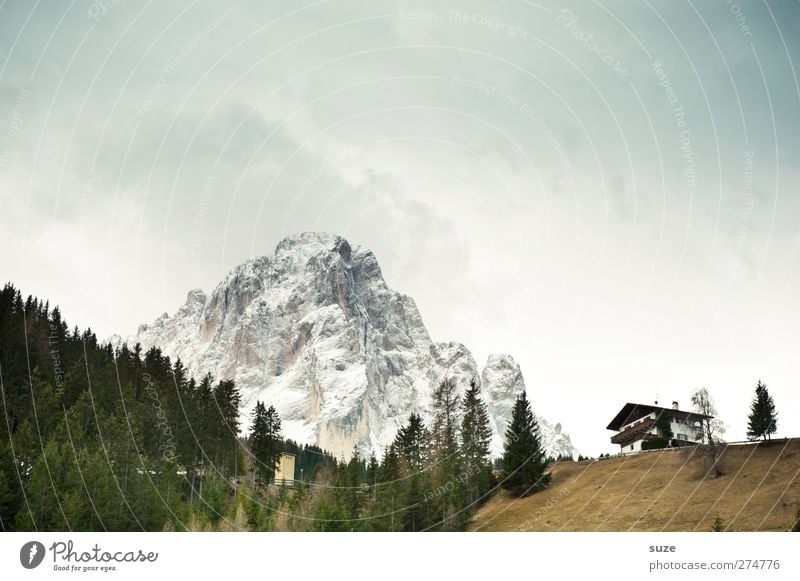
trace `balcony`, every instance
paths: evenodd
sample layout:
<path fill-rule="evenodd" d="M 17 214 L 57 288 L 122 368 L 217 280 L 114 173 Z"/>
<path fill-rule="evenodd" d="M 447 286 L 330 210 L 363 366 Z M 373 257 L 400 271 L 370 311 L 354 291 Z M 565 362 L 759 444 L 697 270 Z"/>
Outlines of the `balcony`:
<path fill-rule="evenodd" d="M 614 435 L 611 439 L 611 443 L 624 446 L 636 441 L 640 440 L 655 427 L 655 420 L 648 418 L 641 422 L 622 431 Z"/>

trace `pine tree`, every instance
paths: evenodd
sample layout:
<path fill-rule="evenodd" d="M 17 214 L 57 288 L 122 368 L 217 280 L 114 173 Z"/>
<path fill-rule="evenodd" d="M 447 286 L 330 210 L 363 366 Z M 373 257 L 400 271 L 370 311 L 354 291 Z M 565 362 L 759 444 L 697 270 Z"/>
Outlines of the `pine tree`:
<path fill-rule="evenodd" d="M 344 497 L 345 512 L 350 520 L 350 531 L 360 527 L 362 523 L 358 520 L 363 502 L 363 492 L 362 487 L 363 479 L 366 474 L 366 464 L 360 457 L 357 447 L 354 444 L 352 456 L 346 467 L 346 485 L 343 491 Z"/>
<path fill-rule="evenodd" d="M 218 383 L 213 392 L 214 401 L 216 405 L 216 420 L 212 426 L 213 434 L 212 458 L 215 469 L 225 476 L 236 475 L 242 465 L 240 457 L 240 448 L 238 436 L 240 430 L 239 417 L 239 408 L 241 397 L 238 388 L 233 381 L 223 380 Z"/>
<path fill-rule="evenodd" d="M 487 407 L 481 398 L 477 383 L 474 379 L 464 396 L 463 411 L 463 417 L 461 427 L 461 451 L 464 464 L 470 503 L 475 503 L 489 490 L 490 484 L 488 467 L 490 463 L 489 459 L 491 439 L 492 435 Z"/>
<path fill-rule="evenodd" d="M 403 515 L 402 520 L 403 530 L 409 532 L 413 532 L 425 529 L 428 525 L 428 508 L 424 494 L 423 489 L 426 479 L 423 473 L 419 472 L 415 472 L 403 483 L 405 489 L 403 495 Z"/>
<path fill-rule="evenodd" d="M 428 507 L 423 490 L 428 486 L 431 479 L 427 469 L 430 460 L 431 448 L 431 434 L 425 426 L 420 415 L 412 413 L 407 424 L 400 429 L 396 435 L 393 448 L 397 450 L 400 470 L 403 479 L 398 483 L 399 498 L 397 503 L 403 510 L 401 519 L 403 531 L 415 531 L 423 529 L 428 523 Z"/>
<path fill-rule="evenodd" d="M 196 384 L 178 359 L 173 363 L 155 347 L 144 354 L 140 344 L 113 349 L 109 344 L 100 344 L 92 331 L 68 327 L 57 307 L 33 297 L 25 301 L 20 292 L 8 284 L 0 289 L 0 412 L 6 420 L 9 445 L 0 444 L 0 530 L 162 530 L 168 521 L 182 530 L 193 515 L 197 526 L 206 530 L 222 515 L 235 520 L 237 506 L 232 504 L 229 488 L 238 486 L 227 478 L 242 467 L 238 419 L 239 393 L 232 381 L 214 385 L 210 376 Z M 267 507 L 251 524 L 252 528 L 269 528 L 276 506 L 255 490 L 253 504 Z M 313 465 L 327 465 L 334 460 L 318 449 Z"/>
<path fill-rule="evenodd" d="M 5 532 L 11 529 L 13 523 L 9 517 L 17 512 L 19 505 L 19 497 L 16 484 L 12 478 L 5 472 L 4 468 L 12 466 L 10 463 L 0 468 L 0 532 Z"/>
<path fill-rule="evenodd" d="M 254 458 L 255 471 L 258 480 L 264 483 L 269 483 L 274 479 L 275 469 L 280 458 L 283 447 L 281 436 L 281 422 L 276 410 L 272 405 L 267 409 L 261 401 L 257 401 L 253 416 L 250 440 L 250 448 Z"/>
<path fill-rule="evenodd" d="M 772 434 L 776 433 L 777 429 L 777 415 L 772 397 L 769 393 L 766 385 L 759 380 L 756 387 L 755 396 L 752 402 L 749 417 L 747 435 L 750 440 L 761 438 L 765 440 L 770 439 Z"/>
<path fill-rule="evenodd" d="M 392 532 L 402 530 L 404 522 L 402 509 L 400 461 L 394 443 L 388 448 L 378 471 L 378 480 L 375 493 L 375 501 L 372 518 L 370 524 L 374 531 L 388 531 Z"/>
<path fill-rule="evenodd" d="M 435 389 L 433 396 L 433 405 L 434 415 L 432 423 L 432 435 L 433 447 L 439 461 L 455 454 L 457 447 L 458 413 L 459 409 L 459 398 L 456 391 L 456 383 L 448 377 Z"/>
<path fill-rule="evenodd" d="M 427 460 L 430 446 L 430 434 L 424 425 L 422 418 L 418 414 L 412 413 L 409 417 L 409 423 L 399 429 L 395 438 L 395 447 L 399 455 L 407 462 L 410 472 L 417 472 L 422 470 Z"/>
<path fill-rule="evenodd" d="M 341 462 L 333 470 L 333 480 L 331 485 L 322 496 L 317 506 L 314 525 L 315 530 L 328 532 L 337 531 L 351 531 L 363 524 L 362 522 L 354 519 L 353 514 L 357 509 L 351 485 L 349 463 Z"/>
<path fill-rule="evenodd" d="M 447 377 L 435 390 L 433 396 L 432 445 L 432 460 L 431 489 L 438 491 L 438 495 L 430 501 L 432 522 L 439 522 L 441 530 L 457 530 L 462 526 L 466 516 L 465 512 L 467 495 L 463 475 L 463 464 L 459 447 L 460 402 L 455 381 Z"/>
<path fill-rule="evenodd" d="M 374 498 L 378 475 L 379 467 L 379 463 L 373 452 L 367 464 L 366 483 L 368 484 L 371 496 Z"/>
<path fill-rule="evenodd" d="M 517 398 L 513 409 L 511 422 L 505 434 L 504 454 L 502 460 L 503 473 L 500 485 L 518 497 L 523 497 L 546 487 L 550 481 L 550 475 L 545 473 L 547 466 L 539 432 L 538 424 L 532 412 L 524 390 Z"/>

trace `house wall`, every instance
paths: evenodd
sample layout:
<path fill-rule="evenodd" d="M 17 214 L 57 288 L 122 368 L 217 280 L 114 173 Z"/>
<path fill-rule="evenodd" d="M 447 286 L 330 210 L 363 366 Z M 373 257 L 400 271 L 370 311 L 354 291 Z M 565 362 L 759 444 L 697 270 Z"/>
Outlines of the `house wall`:
<path fill-rule="evenodd" d="M 621 448 L 621 453 L 624 455 L 630 454 L 634 454 L 642 451 L 642 440 L 638 440 Z"/>
<path fill-rule="evenodd" d="M 700 443 L 705 443 L 705 437 L 700 428 L 699 423 L 691 423 L 687 424 L 679 420 L 667 412 L 665 412 L 670 418 L 670 426 L 675 438 Z M 642 451 L 642 440 L 640 440 L 621 447 L 620 453 L 624 454 L 633 454 Z M 658 415 L 654 412 L 622 427 L 621 432 L 649 418 L 655 420 Z M 658 432 L 656 426 L 647 433 L 657 436 Z"/>
<path fill-rule="evenodd" d="M 281 484 L 285 483 L 290 485 L 294 483 L 295 463 L 295 456 L 291 454 L 282 454 L 275 471 L 275 484 Z"/>
<path fill-rule="evenodd" d="M 703 443 L 704 439 L 702 435 L 702 432 L 699 427 L 692 424 L 688 425 L 682 422 L 677 422 L 672 419 L 670 426 L 676 440 L 677 439 L 681 439 L 694 442 Z"/>

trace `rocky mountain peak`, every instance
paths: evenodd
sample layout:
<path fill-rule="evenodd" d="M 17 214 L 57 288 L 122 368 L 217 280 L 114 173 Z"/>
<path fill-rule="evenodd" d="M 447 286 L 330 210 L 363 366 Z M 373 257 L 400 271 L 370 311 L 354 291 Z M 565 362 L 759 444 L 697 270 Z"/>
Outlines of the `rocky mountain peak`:
<path fill-rule="evenodd" d="M 200 306 L 200 307 L 204 306 L 208 299 L 204 292 L 200 289 L 196 289 L 189 291 L 185 302 L 185 306 L 194 307 Z"/>
<path fill-rule="evenodd" d="M 519 389 L 525 389 L 520 369 L 510 356 L 492 356 L 481 374 L 469 350 L 463 344 L 432 342 L 413 299 L 387 287 L 376 257 L 371 251 L 332 234 L 308 232 L 286 237 L 277 246 L 273 256 L 254 258 L 233 269 L 208 297 L 200 291 L 190 291 L 185 304 L 172 316 L 162 316 L 149 326 L 141 326 L 136 338 L 146 349 L 154 345 L 173 358 L 179 357 L 195 377 L 210 373 L 219 379 L 234 379 L 242 391 L 244 424 L 258 399 L 276 407 L 281 417 L 285 436 L 301 442 L 315 443 L 339 456 L 349 456 L 355 444 L 363 454 L 381 453 L 413 411 L 429 420 L 432 391 L 446 377 L 454 378 L 462 393 L 473 380 L 480 384 L 494 421 L 495 440 L 501 441 L 504 422 Z"/>
<path fill-rule="evenodd" d="M 517 397 L 526 387 L 520 366 L 514 358 L 507 354 L 492 354 L 488 358 L 481 377 L 490 417 L 495 422 L 492 449 L 497 456 L 502 453 L 503 441 L 502 437 L 511 420 L 514 404 Z M 561 424 L 552 425 L 546 419 L 535 413 L 538 421 L 543 443 L 548 455 L 553 457 L 577 455 L 568 434 L 563 433 Z M 532 408 L 536 409 L 535 396 L 532 400 Z"/>

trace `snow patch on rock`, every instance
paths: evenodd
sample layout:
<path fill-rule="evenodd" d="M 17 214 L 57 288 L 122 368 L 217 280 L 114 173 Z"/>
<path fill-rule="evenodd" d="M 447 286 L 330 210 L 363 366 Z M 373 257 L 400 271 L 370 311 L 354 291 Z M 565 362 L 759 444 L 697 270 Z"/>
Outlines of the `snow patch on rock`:
<path fill-rule="evenodd" d="M 196 378 L 210 372 L 217 379 L 234 379 L 241 390 L 244 425 L 249 425 L 249 415 L 258 399 L 276 407 L 281 417 L 285 437 L 316 444 L 338 456 L 349 457 L 355 444 L 361 454 L 381 454 L 413 412 L 430 421 L 433 388 L 446 377 L 453 378 L 462 394 L 474 380 L 481 388 L 492 419 L 494 455 L 502 453 L 502 438 L 516 396 L 525 386 L 518 364 L 508 355 L 492 355 L 481 373 L 469 349 L 458 343 L 432 342 L 413 299 L 387 287 L 373 252 L 329 233 L 302 233 L 282 239 L 273 256 L 254 258 L 232 270 L 207 297 L 201 290 L 190 291 L 184 304 L 173 316 L 162 315 L 150 325 L 141 325 L 135 338 L 145 350 L 155 346 L 174 359 L 178 357 Z M 539 417 L 543 439 L 550 453 L 574 453 L 568 435 Z M 122 338 L 112 337 L 111 342 L 118 345 Z"/>

